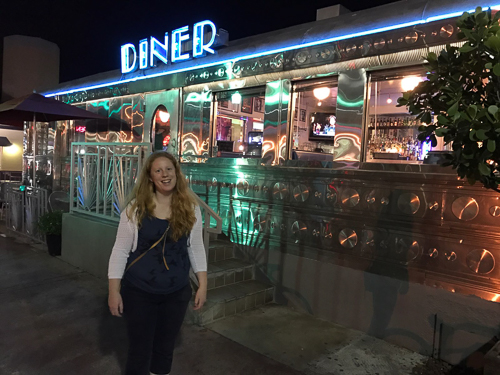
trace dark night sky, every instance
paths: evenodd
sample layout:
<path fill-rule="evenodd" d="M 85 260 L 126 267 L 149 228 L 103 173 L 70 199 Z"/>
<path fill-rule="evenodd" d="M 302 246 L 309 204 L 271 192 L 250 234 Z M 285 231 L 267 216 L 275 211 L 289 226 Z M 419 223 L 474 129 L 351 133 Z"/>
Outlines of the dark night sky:
<path fill-rule="evenodd" d="M 229 33 L 230 41 L 303 23 L 314 21 L 316 16 L 316 9 L 340 3 L 352 11 L 356 11 L 392 2 L 395 0 L 365 0 L 349 1 L 321 0 L 305 1 L 261 0 L 211 1 L 189 0 L 180 1 L 156 0 L 99 0 L 80 1 L 76 0 L 20 0 L 10 1 L 4 0 L 0 9 L 0 37 L 17 34 L 39 37 L 58 44 L 60 51 L 60 78 L 61 82 L 119 68 L 120 60 L 119 48 L 123 44 L 130 42 L 136 44 L 140 39 L 151 36 L 161 37 L 165 32 L 206 19 L 212 20 L 219 28 L 226 29 Z"/>

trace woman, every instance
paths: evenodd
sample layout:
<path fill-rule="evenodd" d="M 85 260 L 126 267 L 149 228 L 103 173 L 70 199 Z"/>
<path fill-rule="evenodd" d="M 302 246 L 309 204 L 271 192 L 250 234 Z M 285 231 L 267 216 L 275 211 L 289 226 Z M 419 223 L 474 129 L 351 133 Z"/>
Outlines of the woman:
<path fill-rule="evenodd" d="M 194 310 L 198 310 L 205 304 L 207 289 L 206 257 L 201 234 L 202 223 L 200 210 L 191 194 L 177 161 L 168 153 L 161 151 L 150 155 L 145 164 L 133 192 L 131 200 L 121 215 L 115 244 L 110 258 L 108 275 L 109 279 L 109 307 L 113 316 L 125 316 L 130 340 L 126 371 L 126 375 L 162 374 L 169 374 L 171 367 L 175 339 L 180 329 L 192 293 L 189 281 L 189 270 L 191 266 L 197 276 L 199 283 L 194 302 Z"/>

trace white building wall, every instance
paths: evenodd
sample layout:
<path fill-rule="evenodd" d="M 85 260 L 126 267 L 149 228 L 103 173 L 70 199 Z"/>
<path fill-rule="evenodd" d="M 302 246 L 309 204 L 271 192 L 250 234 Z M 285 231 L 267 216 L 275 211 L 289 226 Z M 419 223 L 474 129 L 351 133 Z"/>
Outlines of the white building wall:
<path fill-rule="evenodd" d="M 39 38 L 17 35 L 14 35 L 3 38 L 2 90 L 1 102 L 28 94 L 39 88 L 53 86 L 59 83 L 59 47 L 54 43 Z"/>
<path fill-rule="evenodd" d="M 22 171 L 23 138 L 23 131 L 16 130 L 12 130 L 0 129 L 0 136 L 7 137 L 12 144 L 12 146 L 6 147 L 0 147 L 0 170 L 5 171 Z"/>

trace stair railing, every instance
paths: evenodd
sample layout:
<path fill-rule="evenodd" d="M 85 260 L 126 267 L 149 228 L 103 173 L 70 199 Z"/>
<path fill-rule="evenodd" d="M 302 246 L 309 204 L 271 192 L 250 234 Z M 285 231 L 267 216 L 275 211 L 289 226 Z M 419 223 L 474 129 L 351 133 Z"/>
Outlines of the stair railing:
<path fill-rule="evenodd" d="M 220 234 L 222 231 L 222 219 L 205 201 L 200 198 L 197 194 L 193 193 L 195 197 L 197 202 L 201 208 L 204 221 L 203 232 L 203 240 L 207 258 L 207 264 L 208 262 L 208 257 L 210 238 L 210 233 Z M 198 281 L 196 276 L 191 269 L 190 276 L 194 284 L 198 286 Z M 216 225 L 215 227 L 211 227 L 211 218 L 215 219 Z"/>

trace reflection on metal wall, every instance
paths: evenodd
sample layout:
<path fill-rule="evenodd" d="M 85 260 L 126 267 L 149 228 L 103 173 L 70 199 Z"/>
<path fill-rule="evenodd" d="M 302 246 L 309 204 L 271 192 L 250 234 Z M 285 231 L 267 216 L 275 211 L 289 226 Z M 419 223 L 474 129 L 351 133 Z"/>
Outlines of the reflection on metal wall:
<path fill-rule="evenodd" d="M 77 105 L 77 107 L 88 110 L 94 113 L 98 113 L 109 118 L 105 120 L 72 120 L 50 123 L 46 126 L 40 126 L 37 135 L 40 139 L 37 149 L 38 155 L 54 154 L 53 161 L 44 156 L 37 156 L 35 162 L 39 177 L 44 184 L 38 185 L 49 189 L 68 191 L 70 184 L 69 178 L 71 169 L 70 158 L 71 142 L 114 142 L 141 143 L 143 139 L 144 113 L 144 94 L 125 97 L 115 97 L 103 100 L 89 102 Z M 26 160 L 26 166 L 32 165 L 32 160 Z M 44 173 L 51 177 L 43 178 Z M 51 168 L 50 174 L 47 168 Z"/>
<path fill-rule="evenodd" d="M 154 125 L 156 111 L 160 106 L 164 107 L 169 116 L 168 122 L 169 126 L 169 143 L 164 146 L 165 150 L 173 155 L 177 156 L 179 151 L 178 148 L 179 126 L 179 108 L 180 90 L 170 90 L 162 92 L 146 95 L 146 108 L 144 132 L 144 139 L 148 142 L 155 143 L 156 138 L 162 136 L 159 129 Z"/>
<path fill-rule="evenodd" d="M 280 119 L 278 127 L 279 140 L 278 145 L 278 151 L 279 163 L 282 163 L 287 157 L 287 142 L 288 116 L 289 106 L 291 98 L 291 84 L 290 80 L 281 80 L 281 90 Z"/>
<path fill-rule="evenodd" d="M 262 151 L 262 155 L 263 163 L 267 165 L 276 165 L 286 158 L 288 117 L 288 108 L 290 100 L 290 93 L 291 85 L 289 80 L 280 80 L 266 83 L 264 124 Z"/>
<path fill-rule="evenodd" d="M 184 95 L 182 128 L 181 137 L 181 160 L 189 162 L 204 162 L 209 155 L 210 135 L 210 128 L 212 93 L 209 91 L 191 92 Z"/>
<path fill-rule="evenodd" d="M 124 97 L 116 97 L 104 100 L 87 102 L 85 109 L 91 112 L 100 114 L 109 118 L 106 120 L 87 120 L 75 121 L 75 127 L 84 126 L 85 141 L 90 142 L 128 142 L 139 143 L 143 141 L 144 111 L 144 94 Z"/>
<path fill-rule="evenodd" d="M 205 165 L 183 165 L 183 169 L 189 178 L 194 192 L 205 198 L 211 207 L 218 210 L 223 220 L 223 229 L 235 242 L 257 248 L 264 242 L 277 250 L 317 260 L 320 256 L 325 261 L 392 277 L 402 276 L 411 281 L 466 294 L 474 294 L 488 300 L 498 301 L 500 294 L 500 237 L 498 233 L 500 214 L 497 193 L 464 185 L 450 169 L 448 173 L 417 173 L 405 172 L 351 170 L 347 175 L 344 171 L 321 168 L 281 168 L 262 166 L 259 160 L 210 159 Z"/>
<path fill-rule="evenodd" d="M 363 115 L 365 88 L 367 77 L 364 69 L 340 72 L 338 78 L 337 118 L 334 152 L 334 161 L 360 161 L 361 149 L 361 134 Z"/>

